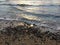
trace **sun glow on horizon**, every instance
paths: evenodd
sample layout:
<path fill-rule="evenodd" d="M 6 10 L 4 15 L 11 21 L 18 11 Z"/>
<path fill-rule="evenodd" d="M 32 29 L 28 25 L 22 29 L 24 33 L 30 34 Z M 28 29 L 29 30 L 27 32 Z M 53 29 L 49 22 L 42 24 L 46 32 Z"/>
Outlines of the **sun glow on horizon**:
<path fill-rule="evenodd" d="M 10 3 L 17 4 L 24 4 L 35 5 L 44 5 L 55 4 L 60 4 L 60 0 L 10 0 Z"/>
<path fill-rule="evenodd" d="M 35 5 L 39 5 L 44 3 L 40 1 L 10 1 L 11 3 L 16 4 L 24 4 Z"/>

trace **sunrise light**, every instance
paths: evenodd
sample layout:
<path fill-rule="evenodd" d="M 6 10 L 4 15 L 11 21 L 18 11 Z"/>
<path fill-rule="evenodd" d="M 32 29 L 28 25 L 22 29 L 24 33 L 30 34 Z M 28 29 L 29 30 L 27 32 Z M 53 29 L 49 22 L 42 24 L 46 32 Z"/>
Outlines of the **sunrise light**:
<path fill-rule="evenodd" d="M 60 4 L 60 0 L 10 0 L 9 2 L 13 4 L 24 4 L 35 5 L 45 5 L 56 4 Z"/>

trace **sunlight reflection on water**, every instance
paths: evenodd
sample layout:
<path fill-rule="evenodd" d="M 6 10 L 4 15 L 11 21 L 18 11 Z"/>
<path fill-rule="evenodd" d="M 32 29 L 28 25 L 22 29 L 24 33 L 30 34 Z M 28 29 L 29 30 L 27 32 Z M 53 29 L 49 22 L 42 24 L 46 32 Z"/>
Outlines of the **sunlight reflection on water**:
<path fill-rule="evenodd" d="M 42 23 L 43 24 L 45 24 L 51 27 L 55 27 L 53 26 L 57 27 L 58 27 L 58 24 L 60 27 L 60 16 L 59 18 L 60 14 L 60 6 L 23 6 L 25 7 L 17 6 L 13 6 L 1 5 L 0 8 L 0 17 L 4 17 L 2 18 L 7 17 L 7 19 L 16 19 L 16 17 L 19 21 L 21 18 L 24 18 L 28 20 L 22 20 L 30 23 L 34 23 L 32 24 L 36 23 L 38 25 Z M 55 25 L 52 26 L 53 23 Z"/>

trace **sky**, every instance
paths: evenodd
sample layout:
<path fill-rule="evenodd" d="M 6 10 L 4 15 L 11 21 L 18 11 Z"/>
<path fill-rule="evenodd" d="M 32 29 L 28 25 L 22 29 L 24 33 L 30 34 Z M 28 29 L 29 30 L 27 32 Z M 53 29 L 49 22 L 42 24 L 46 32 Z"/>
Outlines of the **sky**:
<path fill-rule="evenodd" d="M 10 3 L 19 4 L 25 4 L 36 5 L 45 5 L 56 4 L 60 5 L 60 0 L 9 0 Z M 4 0 L 0 0 L 1 1 L 6 1 Z"/>

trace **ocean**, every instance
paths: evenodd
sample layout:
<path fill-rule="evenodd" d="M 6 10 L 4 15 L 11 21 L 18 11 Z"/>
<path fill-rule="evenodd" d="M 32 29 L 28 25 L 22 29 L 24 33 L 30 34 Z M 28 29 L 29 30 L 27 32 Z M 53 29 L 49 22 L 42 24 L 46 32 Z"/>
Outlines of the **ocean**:
<path fill-rule="evenodd" d="M 45 27 L 53 28 L 57 30 L 60 30 L 60 6 L 58 5 L 27 5 L 23 6 L 17 5 L 6 5 L 2 4 L 4 5 L 0 4 L 0 19 L 7 20 L 16 20 L 25 22 L 38 25 L 39 26 L 47 26 Z"/>

